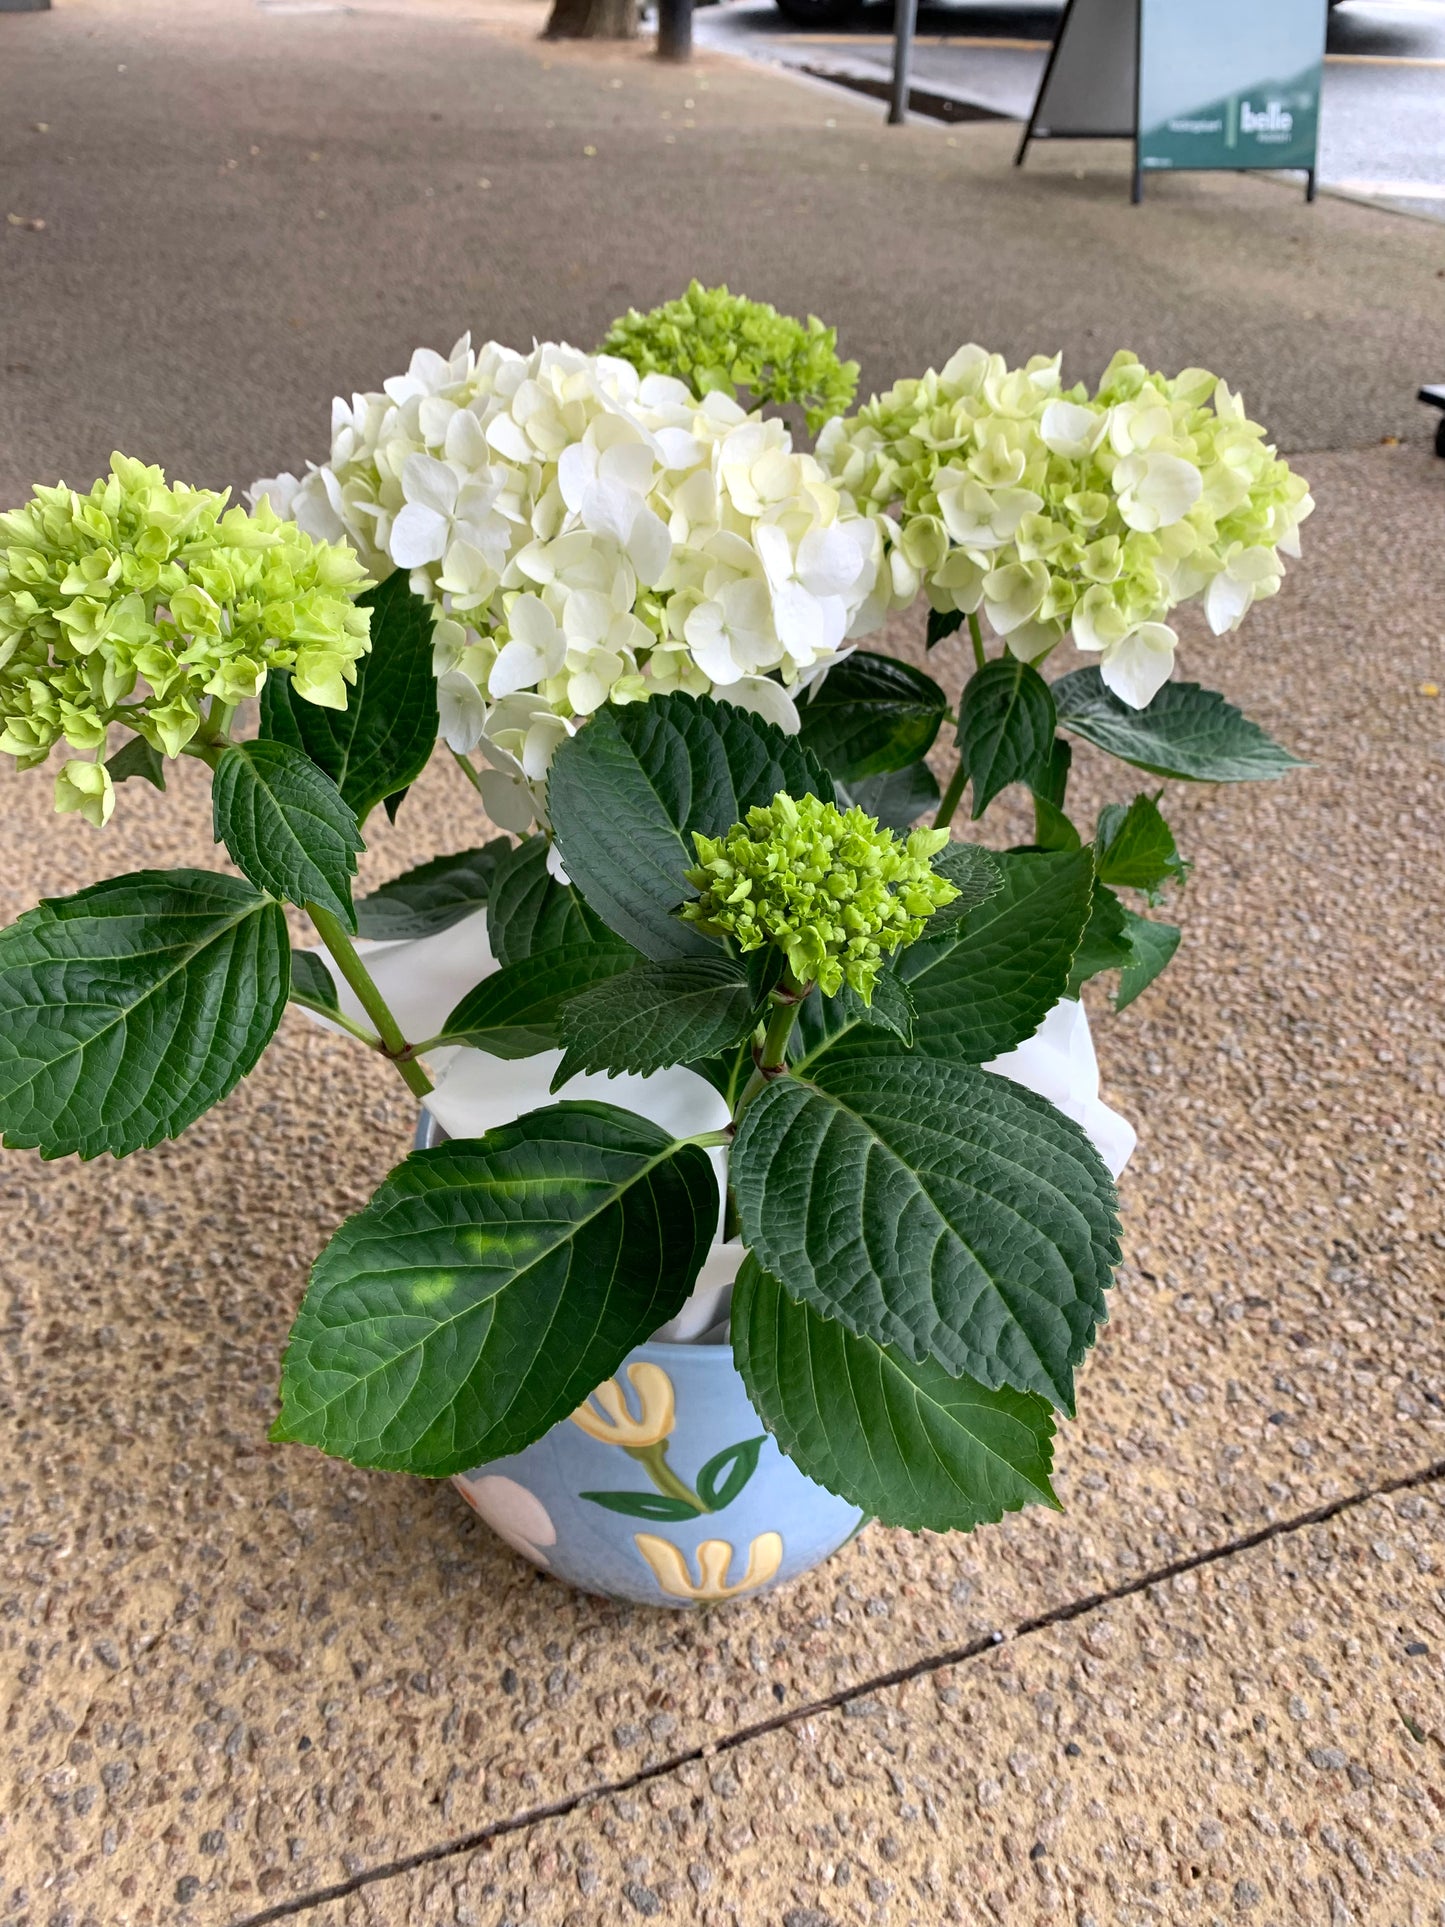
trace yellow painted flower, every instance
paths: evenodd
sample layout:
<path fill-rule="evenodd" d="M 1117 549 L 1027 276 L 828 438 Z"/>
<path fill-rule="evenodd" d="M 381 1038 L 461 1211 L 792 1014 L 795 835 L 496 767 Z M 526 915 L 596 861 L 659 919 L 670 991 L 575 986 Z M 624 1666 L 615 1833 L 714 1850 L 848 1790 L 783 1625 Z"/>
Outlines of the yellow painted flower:
<path fill-rule="evenodd" d="M 629 1364 L 626 1374 L 635 1395 L 641 1416 L 632 1417 L 622 1388 L 615 1377 L 606 1381 L 572 1415 L 572 1421 L 593 1438 L 601 1442 L 632 1448 L 654 1446 L 671 1435 L 675 1421 L 675 1396 L 670 1377 L 659 1367 L 645 1361 Z"/>
<path fill-rule="evenodd" d="M 673 1543 L 655 1535 L 643 1533 L 635 1535 L 635 1543 L 654 1574 L 663 1592 L 672 1597 L 710 1604 L 758 1589 L 776 1576 L 782 1561 L 783 1541 L 778 1532 L 767 1532 L 752 1540 L 744 1573 L 736 1582 L 728 1583 L 727 1576 L 735 1556 L 732 1544 L 716 1538 L 702 1542 L 697 1549 L 698 1581 L 694 1581 L 683 1551 Z"/>

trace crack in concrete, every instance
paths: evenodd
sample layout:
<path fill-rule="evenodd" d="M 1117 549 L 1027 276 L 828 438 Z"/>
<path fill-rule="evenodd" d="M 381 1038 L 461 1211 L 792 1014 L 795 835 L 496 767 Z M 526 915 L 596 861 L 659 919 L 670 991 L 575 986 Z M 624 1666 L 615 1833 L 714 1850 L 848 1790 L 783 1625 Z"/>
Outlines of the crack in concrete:
<path fill-rule="evenodd" d="M 456 1839 L 380 1865 L 325 1888 L 282 1902 L 233 1922 L 231 1927 L 264 1927 L 349 1896 L 380 1882 L 462 1854 L 550 1819 L 562 1818 L 597 1800 L 621 1795 L 674 1773 L 686 1765 L 711 1760 L 768 1735 L 892 1687 L 995 1651 L 1004 1643 L 1074 1621 L 1168 1581 L 1347 1513 L 1371 1501 L 1445 1480 L 1445 1459 L 1411 1473 L 1341 1498 L 1160 1567 L 1116 1588 L 1084 1596 L 1019 1623 L 840 1689 L 835 1693 L 741 1728 L 719 1740 L 694 1746 L 631 1774 L 493 1822 Z"/>

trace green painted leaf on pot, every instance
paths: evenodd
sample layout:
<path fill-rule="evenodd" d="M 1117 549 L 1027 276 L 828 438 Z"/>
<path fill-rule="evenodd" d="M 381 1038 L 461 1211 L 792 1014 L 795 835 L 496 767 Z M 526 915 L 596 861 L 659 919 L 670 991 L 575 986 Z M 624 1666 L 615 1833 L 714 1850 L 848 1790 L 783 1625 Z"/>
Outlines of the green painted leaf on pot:
<path fill-rule="evenodd" d="M 1157 795 L 1140 794 L 1128 805 L 1107 805 L 1100 813 L 1095 840 L 1097 871 L 1108 886 L 1137 888 L 1152 900 L 1165 882 L 1184 883 L 1188 868 L 1179 854 L 1173 835 L 1159 810 Z"/>
<path fill-rule="evenodd" d="M 674 1522 L 698 1519 L 698 1510 L 683 1500 L 657 1492 L 627 1491 L 585 1491 L 578 1494 L 579 1498 L 620 1514 L 652 1520 Z"/>
<path fill-rule="evenodd" d="M 308 1443 L 359 1465 L 444 1477 L 518 1451 L 574 1411 L 595 1387 L 616 1372 L 629 1351 L 680 1310 L 692 1288 L 719 1222 L 717 1185 L 707 1153 L 610 1104 L 551 1105 L 486 1134 L 415 1153 L 393 1172 L 362 1211 L 341 1227 L 316 1263 L 286 1351 L 275 1439 Z"/>
<path fill-rule="evenodd" d="M 106 759 L 106 766 L 115 784 L 134 778 L 143 779 L 162 792 L 167 788 L 164 757 L 140 735 L 131 736 L 113 755 Z"/>
<path fill-rule="evenodd" d="M 967 1531 L 1036 1502 L 1058 1509 L 1050 1481 L 1054 1427 L 1047 1399 L 1006 1386 L 991 1389 L 966 1376 L 952 1376 L 933 1359 L 915 1363 L 899 1350 L 858 1336 L 789 1295 L 748 1255 L 734 1289 L 731 1322 L 734 1356 L 754 1406 L 783 1450 L 808 1476 L 886 1526 Z"/>
<path fill-rule="evenodd" d="M 561 1010 L 568 1000 L 627 969 L 637 961 L 636 953 L 610 936 L 605 942 L 593 940 L 563 945 L 506 967 L 482 980 L 456 1005 L 442 1028 L 448 1043 L 462 1043 L 506 1059 L 524 1058 L 559 1046 Z"/>
<path fill-rule="evenodd" d="M 1166 682 L 1143 711 L 1129 707 L 1105 687 L 1096 667 L 1073 671 L 1051 685 L 1061 725 L 1125 762 L 1159 776 L 1202 781 L 1231 782 L 1272 779 L 1304 764 L 1220 695 L 1191 682 Z"/>
<path fill-rule="evenodd" d="M 301 907 L 312 902 L 333 913 L 347 929 L 356 929 L 350 881 L 356 870 L 356 854 L 365 847 L 354 814 L 333 782 L 304 753 L 284 743 L 261 740 L 231 746 L 223 753 L 214 771 L 212 789 L 214 835 L 250 881 L 273 896 Z"/>
<path fill-rule="evenodd" d="M 1125 909 L 1125 924 L 1131 950 L 1130 960 L 1123 966 L 1114 1005 L 1115 1010 L 1122 1010 L 1135 1000 L 1164 970 L 1177 950 L 1182 934 L 1179 928 L 1158 920 L 1142 918 Z"/>
<path fill-rule="evenodd" d="M 926 762 L 919 761 L 900 770 L 835 787 L 840 808 L 855 805 L 877 820 L 881 827 L 901 831 L 913 827 L 921 816 L 936 809 L 940 800 L 939 786 Z"/>
<path fill-rule="evenodd" d="M 132 874 L 96 884 L 71 897 L 44 902 L 0 933 L 0 1134 L 11 1149 L 39 1148 L 44 1156 L 124 1154 L 175 1136 L 229 1093 L 255 1063 L 280 1021 L 289 991 L 289 945 L 282 907 L 240 878 L 186 869 Z"/>
<path fill-rule="evenodd" d="M 716 944 L 674 914 L 693 893 L 684 873 L 697 864 L 692 832 L 720 835 L 754 806 L 768 803 L 780 791 L 833 798 L 832 781 L 800 743 L 773 724 L 732 705 L 673 693 L 642 703 L 604 707 L 558 748 L 551 765 L 547 803 L 565 870 L 592 909 L 618 934 L 654 961 L 716 953 Z"/>
<path fill-rule="evenodd" d="M 566 1054 L 554 1080 L 554 1089 L 581 1071 L 646 1073 L 672 1065 L 694 1063 L 742 1043 L 755 1028 L 758 1003 L 743 965 L 717 954 L 662 963 L 640 963 L 573 997 L 561 1011 L 561 1037 Z"/>
<path fill-rule="evenodd" d="M 486 905 L 498 862 L 513 848 L 508 838 L 496 838 L 481 847 L 433 859 L 406 872 L 355 903 L 358 933 L 367 938 L 392 941 L 424 938 L 439 934 Z"/>
<path fill-rule="evenodd" d="M 292 1001 L 312 1006 L 328 1013 L 339 1013 L 340 1007 L 336 984 L 330 972 L 317 954 L 293 949 L 291 953 L 290 997 Z"/>
<path fill-rule="evenodd" d="M 958 738 L 960 752 L 972 784 L 972 817 L 977 820 L 1000 790 L 1017 781 L 1031 784 L 1048 770 L 1055 729 L 1055 705 L 1048 685 L 1030 665 L 1008 654 L 979 668 L 966 685 L 961 699 Z"/>
<path fill-rule="evenodd" d="M 896 967 L 914 1002 L 916 1047 L 927 1056 L 965 1063 L 985 1063 L 1030 1037 L 1066 989 L 1072 962 L 1089 916 L 1093 884 L 1092 851 L 1073 853 L 990 853 L 1003 878 L 1000 890 L 958 922 L 902 951 Z M 848 1045 L 852 1024 L 831 1024 L 811 997 L 799 1015 L 800 1055 Z"/>
<path fill-rule="evenodd" d="M 799 703 L 801 741 L 835 778 L 848 782 L 906 769 L 923 757 L 932 745 L 949 706 L 944 692 L 933 679 L 904 661 L 866 651 L 857 651 L 835 666 Z"/>
<path fill-rule="evenodd" d="M 1080 945 L 1074 957 L 1065 994 L 1076 998 L 1084 982 L 1106 971 L 1121 968 L 1129 962 L 1133 954 L 1127 929 L 1127 913 L 1117 895 L 1095 877 L 1090 914 Z"/>
<path fill-rule="evenodd" d="M 370 652 L 357 663 L 357 678 L 344 711 L 324 709 L 295 696 L 288 676 L 269 675 L 261 695 L 261 738 L 288 743 L 308 756 L 332 779 L 362 825 L 375 805 L 409 786 L 425 767 L 436 741 L 439 725 L 431 643 L 434 616 L 426 603 L 410 591 L 407 572 L 399 569 L 358 601 L 372 609 Z"/>
<path fill-rule="evenodd" d="M 729 1166 L 745 1244 L 793 1297 L 916 1363 L 933 1358 L 950 1373 L 1036 1393 L 1072 1412 L 1074 1369 L 1092 1343 L 1119 1250 L 1112 1181 L 1085 1133 L 1049 1103 L 1003 1077 L 874 1045 L 819 1059 L 806 1081 L 792 1076 L 772 1083 L 743 1112 Z"/>
<path fill-rule="evenodd" d="M 518 964 L 549 949 L 600 939 L 612 945 L 618 940 L 574 888 L 553 878 L 547 868 L 549 840 L 537 833 L 498 853 L 489 896 L 488 933 L 494 957 L 503 965 Z"/>
<path fill-rule="evenodd" d="M 714 1511 L 720 1511 L 733 1502 L 745 1488 L 755 1472 L 765 1435 L 761 1435 L 727 1447 L 708 1460 L 698 1473 L 696 1484 L 697 1495 Z"/>

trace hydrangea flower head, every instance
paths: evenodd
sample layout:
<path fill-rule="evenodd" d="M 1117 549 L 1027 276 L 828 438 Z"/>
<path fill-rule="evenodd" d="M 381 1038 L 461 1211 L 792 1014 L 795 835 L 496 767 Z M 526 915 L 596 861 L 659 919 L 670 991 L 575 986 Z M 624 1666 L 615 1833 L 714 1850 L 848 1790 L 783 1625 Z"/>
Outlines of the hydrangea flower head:
<path fill-rule="evenodd" d="M 915 830 L 901 840 L 855 806 L 843 811 L 811 794 L 795 799 L 780 791 L 769 806 L 756 808 L 719 838 L 693 833 L 699 864 L 686 877 L 701 894 L 681 914 L 710 935 L 728 936 L 745 952 L 773 943 L 784 951 L 797 984 L 817 983 L 825 996 L 835 996 L 846 982 L 869 1004 L 884 955 L 919 938 L 928 917 L 958 896 L 957 888 L 933 870 L 931 860 L 949 841 L 947 830 Z"/>
<path fill-rule="evenodd" d="M 817 450 L 831 478 L 863 509 L 887 513 L 888 581 L 897 607 L 925 589 L 935 610 L 981 613 L 1015 655 L 1036 662 L 1069 633 L 1078 648 L 1099 654 L 1103 680 L 1124 702 L 1143 708 L 1170 673 L 1177 636 L 1164 619 L 1180 603 L 1199 597 L 1216 635 L 1237 626 L 1254 601 L 1278 591 L 1286 557 L 1299 555 L 1298 528 L 1313 506 L 1306 483 L 1281 460 L 1224 382 L 1197 368 L 1167 379 L 1124 352 L 1114 358 L 1096 392 L 1062 386 L 1058 357 L 1035 357 L 1020 370 L 970 344 L 943 367 L 872 398 L 856 416 L 827 424 Z"/>
<path fill-rule="evenodd" d="M 838 361 L 835 332 L 813 315 L 806 324 L 767 305 L 730 293 L 726 286 L 705 289 L 695 278 L 683 296 L 644 313 L 631 309 L 612 324 L 601 351 L 630 362 L 641 374 L 661 373 L 682 379 L 699 399 L 717 391 L 735 400 L 740 389 L 748 391 L 754 406 L 801 404 L 811 433 L 816 433 L 826 420 L 847 410 L 857 389 L 858 363 Z"/>
<path fill-rule="evenodd" d="M 543 815 L 546 767 L 559 741 L 604 704 L 644 700 L 657 691 L 714 694 L 797 730 L 796 695 L 886 610 L 873 599 L 883 532 L 849 506 L 812 456 L 796 449 L 783 422 L 756 418 L 716 389 L 699 400 L 680 379 L 548 343 L 523 356 L 492 342 L 475 353 L 464 339 L 449 358 L 418 350 L 408 374 L 336 408 L 330 465 L 258 483 L 251 492 L 319 538 L 350 541 L 376 574 L 398 566 L 440 615 L 433 639 L 443 737 L 454 751 L 486 757 L 481 794 L 500 827 L 521 830 Z"/>
<path fill-rule="evenodd" d="M 25 768 L 43 762 L 58 742 L 101 761 L 110 725 L 120 722 L 166 756 L 178 756 L 199 727 L 208 700 L 229 706 L 258 693 L 271 669 L 289 670 L 297 696 L 326 707 L 344 709 L 357 661 L 369 647 L 369 613 L 352 599 L 370 584 L 353 549 L 314 540 L 264 507 L 252 514 L 227 506 L 227 495 L 167 483 L 161 470 L 116 454 L 109 473 L 83 495 L 63 486 L 37 488 L 23 507 L 0 515 L 0 747 Z M 57 779 L 57 807 L 103 823 L 114 805 L 110 777 L 92 765 L 69 763 Z"/>

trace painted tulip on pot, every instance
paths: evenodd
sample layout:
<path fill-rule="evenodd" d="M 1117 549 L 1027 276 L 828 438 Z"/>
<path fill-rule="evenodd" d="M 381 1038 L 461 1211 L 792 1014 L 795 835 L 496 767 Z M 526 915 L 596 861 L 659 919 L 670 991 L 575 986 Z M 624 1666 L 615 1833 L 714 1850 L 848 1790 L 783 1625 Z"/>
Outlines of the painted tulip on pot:
<path fill-rule="evenodd" d="M 1087 835 L 1066 812 L 1072 737 L 1162 780 L 1256 780 L 1295 761 L 1219 696 L 1170 677 L 1173 606 L 1197 596 L 1219 630 L 1276 587 L 1309 498 L 1224 386 L 1197 370 L 1166 380 L 1119 356 L 1096 393 L 1062 387 L 1056 360 L 1013 370 L 978 348 L 828 424 L 809 455 L 766 406 L 802 401 L 820 420 L 852 396 L 830 332 L 697 287 L 679 304 L 617 324 L 606 354 L 459 346 L 338 410 L 329 465 L 258 485 L 251 515 L 123 459 L 85 496 L 48 488 L 0 521 L 0 746 L 31 766 L 66 744 L 56 804 L 103 825 L 121 784 L 187 754 L 211 768 L 214 829 L 237 871 L 141 872 L 38 907 L 0 935 L 0 1130 L 46 1156 L 122 1154 L 176 1135 L 238 1084 L 294 1003 L 385 1057 L 425 1106 L 417 1147 L 320 1251 L 286 1350 L 273 1435 L 363 1466 L 448 1478 L 519 1553 L 576 1585 L 662 1605 L 702 1605 L 760 1591 L 828 1555 L 866 1516 L 891 1527 L 969 1530 L 1052 1495 L 1051 1459 L 1120 1254 L 1113 1184 L 1133 1134 L 1101 1104 L 1081 985 L 1116 970 L 1122 1007 L 1167 965 L 1181 934 L 1118 895 L 1154 902 L 1187 873 L 1153 789 L 1105 808 Z M 439 738 L 504 835 L 422 865 L 358 900 L 351 884 L 372 812 L 395 813 Z M 955 699 L 919 667 L 854 646 L 885 613 L 926 593 L 930 643 L 967 622 L 974 668 Z M 949 836 L 965 790 L 975 819 L 1011 784 L 1032 797 L 1034 842 L 1001 852 Z M 1102 663 L 1047 682 L 1040 665 L 1066 635 Z M 927 760 L 950 720 L 958 756 L 941 792 Z M 309 916 L 320 944 L 291 952 L 282 906 Z M 237 704 L 260 695 L 258 734 L 236 739 Z"/>

